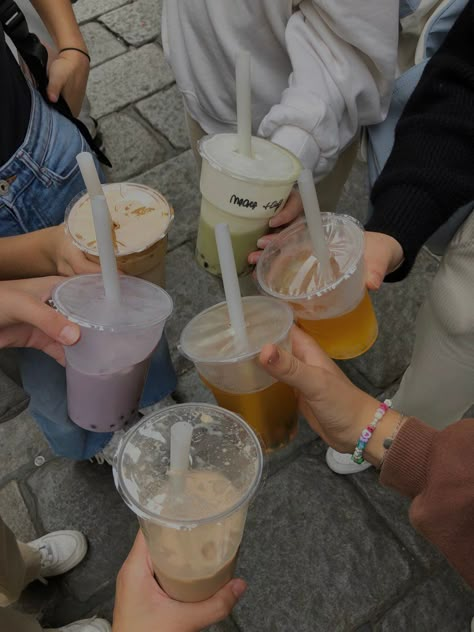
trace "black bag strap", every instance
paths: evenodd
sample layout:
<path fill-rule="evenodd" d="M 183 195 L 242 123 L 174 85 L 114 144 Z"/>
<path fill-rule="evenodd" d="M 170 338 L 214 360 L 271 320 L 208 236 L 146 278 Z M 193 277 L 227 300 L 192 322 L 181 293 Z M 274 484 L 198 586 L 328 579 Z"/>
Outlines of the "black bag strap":
<path fill-rule="evenodd" d="M 44 99 L 48 103 L 69 120 L 77 127 L 101 163 L 111 167 L 111 163 L 99 147 L 82 121 L 74 117 L 65 99 L 60 95 L 57 103 L 50 103 L 47 94 L 48 77 L 47 72 L 48 52 L 35 34 L 29 32 L 28 26 L 23 13 L 13 0 L 0 0 L 0 21 L 6 34 L 9 36 L 34 78 L 39 92 Z"/>

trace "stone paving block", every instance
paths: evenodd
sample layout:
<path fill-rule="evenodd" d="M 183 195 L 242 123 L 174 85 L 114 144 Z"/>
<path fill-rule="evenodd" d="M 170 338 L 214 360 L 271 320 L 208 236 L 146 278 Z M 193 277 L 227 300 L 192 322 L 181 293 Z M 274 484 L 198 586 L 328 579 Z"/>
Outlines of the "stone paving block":
<path fill-rule="evenodd" d="M 0 515 L 4 521 L 10 528 L 18 539 L 25 542 L 36 539 L 37 535 L 36 530 L 25 502 L 18 486 L 17 482 L 13 481 L 0 489 Z"/>
<path fill-rule="evenodd" d="M 334 477 L 320 461 L 321 446 L 313 443 L 298 459 L 269 479 L 251 507 L 236 574 L 249 581 L 249 590 L 234 612 L 233 617 L 240 629 L 264 632 L 287 632 L 293 630 L 300 632 L 340 632 L 350 630 L 365 621 L 402 590 L 412 575 L 409 561 L 402 549 L 370 507 L 353 489 L 350 483 L 342 477 Z"/>
<path fill-rule="evenodd" d="M 102 0 L 99 2 L 96 0 L 78 0 L 73 6 L 77 21 L 81 24 L 97 17 L 119 7 L 130 3 L 130 0 Z"/>
<path fill-rule="evenodd" d="M 175 212 L 174 223 L 169 235 L 169 249 L 172 250 L 181 245 L 190 239 L 195 239 L 199 215 L 200 199 L 198 175 L 194 159 L 191 151 L 187 151 L 134 178 L 133 181 L 147 185 L 159 190 L 168 200 L 173 207 Z"/>
<path fill-rule="evenodd" d="M 130 5 L 127 5 L 103 15 L 100 19 L 108 28 L 121 37 L 128 43 L 134 46 L 140 46 L 146 43 L 161 38 L 161 24 L 162 0 L 137 0 Z"/>
<path fill-rule="evenodd" d="M 158 138 L 137 119 L 134 113 L 124 111 L 102 118 L 100 122 L 100 129 L 103 136 L 106 154 L 114 167 L 108 172 L 111 181 L 123 181 L 169 158 L 174 152 L 165 141 Z"/>
<path fill-rule="evenodd" d="M 82 34 L 86 42 L 91 59 L 91 67 L 94 67 L 125 52 L 128 48 L 111 33 L 102 26 L 94 22 L 85 25 L 81 28 Z"/>
<path fill-rule="evenodd" d="M 89 551 L 84 561 L 75 569 L 66 575 L 63 580 L 71 594 L 80 602 L 86 602 L 98 591 L 106 586 L 115 582 L 116 575 L 131 547 L 138 528 L 138 524 L 135 517 L 122 500 L 115 488 L 110 467 L 87 462 L 75 463 L 62 459 L 57 459 L 35 472 L 27 482 L 37 501 L 38 514 L 46 531 L 71 528 L 81 530 L 89 540 Z M 58 610 L 57 614 L 58 618 L 67 614 Z"/>
<path fill-rule="evenodd" d="M 167 288 L 174 301 L 174 314 L 167 327 L 168 339 L 173 360 L 179 374 L 191 367 L 191 363 L 178 353 L 177 346 L 182 329 L 192 318 L 206 308 L 224 300 L 224 293 L 220 280 L 207 273 L 194 262 L 194 246 L 190 244 L 185 244 L 167 254 Z"/>
<path fill-rule="evenodd" d="M 370 469 L 348 478 L 360 493 L 373 507 L 375 511 L 385 519 L 390 528 L 412 555 L 426 567 L 430 567 L 441 564 L 442 557 L 427 541 L 417 534 L 409 522 L 408 515 L 409 501 L 397 493 L 380 485 L 378 473 L 372 467 Z"/>
<path fill-rule="evenodd" d="M 141 99 L 173 83 L 173 77 L 164 57 L 162 50 L 156 44 L 148 44 L 138 49 L 132 50 L 91 70 L 88 86 L 88 95 L 92 104 L 92 116 L 99 118 L 122 108 L 130 103 Z"/>
<path fill-rule="evenodd" d="M 426 295 L 431 281 L 437 270 L 437 264 L 426 252 L 422 251 L 410 275 L 402 283 L 386 284 L 376 293 L 372 293 L 372 297 L 379 324 L 379 337 L 374 346 L 362 356 L 349 362 L 374 385 L 382 390 L 394 382 L 401 376 L 409 362 L 414 339 L 415 321 L 418 309 Z"/>
<path fill-rule="evenodd" d="M 47 458 L 51 457 L 52 453 L 42 433 L 27 411 L 7 423 L 0 424 L 0 480 L 11 475 L 17 470 L 25 466 L 35 467 L 34 462 L 35 457 L 41 455 Z"/>
<path fill-rule="evenodd" d="M 185 121 L 184 108 L 181 94 L 175 84 L 171 88 L 161 91 L 142 101 L 136 104 L 136 106 L 140 113 L 150 124 L 167 138 L 173 146 L 179 149 L 186 149 L 190 147 Z"/>
<path fill-rule="evenodd" d="M 474 593 L 465 586 L 453 570 L 447 569 L 440 574 L 429 579 L 419 586 L 409 591 L 406 596 L 393 607 L 374 628 L 375 632 L 469 632 L 471 620 L 474 616 Z"/>

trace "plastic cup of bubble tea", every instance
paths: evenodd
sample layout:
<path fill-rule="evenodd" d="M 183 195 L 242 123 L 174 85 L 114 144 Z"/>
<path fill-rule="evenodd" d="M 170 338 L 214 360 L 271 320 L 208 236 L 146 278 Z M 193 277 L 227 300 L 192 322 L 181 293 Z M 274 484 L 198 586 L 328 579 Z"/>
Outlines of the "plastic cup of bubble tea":
<path fill-rule="evenodd" d="M 113 183 L 103 185 L 113 224 L 113 235 L 118 267 L 127 275 L 140 277 L 162 287 L 165 285 L 165 258 L 168 240 L 167 234 L 172 224 L 174 213 L 173 209 L 160 193 L 146 186 L 132 183 Z M 75 245 L 84 252 L 89 260 L 99 263 L 95 232 L 89 195 L 84 191 L 73 199 L 66 211 L 65 221 L 67 229 Z"/>
<path fill-rule="evenodd" d="M 242 299 L 249 347 L 243 349 L 234 335 L 231 326 L 226 302 L 220 303 L 202 312 L 190 321 L 181 334 L 180 351 L 194 363 L 201 379 L 212 392 L 219 405 L 240 415 L 249 423 L 261 438 L 267 452 L 286 446 L 297 433 L 298 416 L 296 396 L 292 388 L 274 379 L 261 366 L 258 359 L 263 346 L 268 343 L 276 343 L 286 349 L 290 347 L 289 335 L 293 322 L 293 311 L 285 304 L 263 296 L 251 296 Z"/>
<path fill-rule="evenodd" d="M 73 422 L 88 430 L 99 432 L 114 432 L 138 417 L 138 406 L 147 375 L 150 356 L 160 341 L 166 321 L 172 312 L 173 304 L 171 297 L 158 286 L 138 278 L 125 276 L 120 277 L 121 300 L 119 305 L 106 299 L 101 274 L 71 277 L 59 284 L 53 291 L 53 302 L 58 311 L 72 321 L 80 325 L 81 337 L 74 346 L 65 347 L 68 413 Z"/>
<path fill-rule="evenodd" d="M 329 284 L 320 280 L 318 260 L 314 257 L 305 219 L 300 220 L 282 232 L 264 250 L 257 265 L 256 273 L 258 285 L 264 293 L 292 306 L 297 324 L 317 341 L 329 356 L 335 359 L 347 359 L 356 357 L 367 351 L 377 339 L 378 327 L 374 310 L 365 283 L 364 248 L 364 232 L 360 223 L 350 216 L 322 212 L 323 227 L 330 254 L 331 267 L 334 278 Z"/>
<path fill-rule="evenodd" d="M 137 516 L 147 542 L 156 578 L 165 592 L 175 600 L 193 602 L 208 599 L 233 577 L 237 556 L 243 535 L 248 507 L 257 490 L 262 475 L 263 461 L 262 451 L 257 437 L 250 427 L 237 415 L 212 405 L 190 403 L 173 406 L 148 416 L 128 432 L 123 439 L 114 461 L 114 476 L 117 488 L 125 502 Z M 176 480 L 170 467 L 171 430 L 174 424 L 183 421 L 193 425 L 188 469 L 180 472 L 180 480 Z"/>
<path fill-rule="evenodd" d="M 220 275 L 220 267 L 214 232 L 215 226 L 221 222 L 229 225 L 238 275 L 243 274 L 250 270 L 247 260 L 248 255 L 256 249 L 257 240 L 269 231 L 268 220 L 283 207 L 301 171 L 301 162 L 287 150 L 269 141 L 256 137 L 252 137 L 252 158 L 237 152 L 237 134 L 216 134 L 202 139 L 199 144 L 199 151 L 202 157 L 200 188 L 202 196 L 201 209 L 196 248 L 196 257 L 199 264 L 214 275 Z"/>

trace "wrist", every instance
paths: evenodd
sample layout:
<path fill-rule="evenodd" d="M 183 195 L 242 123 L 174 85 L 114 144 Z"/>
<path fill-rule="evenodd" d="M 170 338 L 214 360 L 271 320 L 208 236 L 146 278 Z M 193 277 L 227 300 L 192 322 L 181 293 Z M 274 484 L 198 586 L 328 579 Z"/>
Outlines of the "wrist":
<path fill-rule="evenodd" d="M 368 462 L 377 467 L 379 467 L 383 459 L 385 452 L 384 442 L 388 437 L 392 437 L 398 426 L 400 421 L 400 413 L 392 410 L 388 410 L 375 429 L 364 451 L 364 459 Z"/>

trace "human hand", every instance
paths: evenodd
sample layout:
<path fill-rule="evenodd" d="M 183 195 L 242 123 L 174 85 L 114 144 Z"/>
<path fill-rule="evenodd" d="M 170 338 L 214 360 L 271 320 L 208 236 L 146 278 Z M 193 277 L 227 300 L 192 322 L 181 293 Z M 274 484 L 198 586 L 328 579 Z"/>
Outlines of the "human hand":
<path fill-rule="evenodd" d="M 64 351 L 62 345 L 71 345 L 77 342 L 80 336 L 80 328 L 43 302 L 51 297 L 51 292 L 55 285 L 62 280 L 61 277 L 45 277 L 43 278 L 0 282 L 0 348 L 7 347 L 32 347 L 43 351 L 60 363 L 64 365 Z"/>
<path fill-rule="evenodd" d="M 140 530 L 129 555 L 118 574 L 113 622 L 113 632 L 198 632 L 206 627 L 223 619 L 229 614 L 247 587 L 244 581 L 239 579 L 232 580 L 208 600 L 196 603 L 184 603 L 173 600 L 164 592 L 154 578 L 152 564 L 143 534 Z"/>
<path fill-rule="evenodd" d="M 291 192 L 285 205 L 275 216 L 270 219 L 269 224 L 270 228 L 274 229 L 279 228 L 283 229 L 303 213 L 303 203 L 299 192 L 295 188 Z M 248 257 L 248 263 L 252 265 L 256 265 L 260 257 L 262 250 L 278 235 L 278 231 L 274 233 L 266 235 L 257 241 L 257 245 L 260 250 L 252 252 Z"/>
<path fill-rule="evenodd" d="M 376 400 L 356 387 L 314 341 L 314 340 L 295 325 L 291 332 L 292 354 L 274 345 L 266 345 L 260 355 L 260 362 L 267 372 L 275 378 L 297 389 L 300 410 L 311 426 L 330 446 L 343 453 L 352 453 L 362 431 L 371 420 L 379 404 Z"/>
<path fill-rule="evenodd" d="M 101 272 L 99 264 L 89 261 L 86 256 L 73 242 L 69 234 L 65 232 L 64 224 L 50 229 L 50 236 L 47 245 L 48 250 L 47 254 L 52 261 L 56 269 L 58 275 L 67 276 L 71 276 L 79 274 L 92 274 Z"/>
<path fill-rule="evenodd" d="M 366 266 L 366 285 L 369 290 L 378 290 L 383 282 L 385 276 L 399 267 L 403 261 L 404 255 L 402 247 L 398 241 L 392 237 L 382 233 L 367 231 L 365 234 L 365 252 L 364 254 Z"/>
<path fill-rule="evenodd" d="M 77 51 L 68 50 L 60 53 L 49 63 L 48 72 L 49 83 L 47 87 L 47 94 L 49 99 L 52 103 L 56 103 L 59 99 L 59 95 L 62 95 L 68 104 L 73 115 L 77 117 L 80 112 L 85 95 L 90 67 L 90 63 L 86 56 Z"/>

